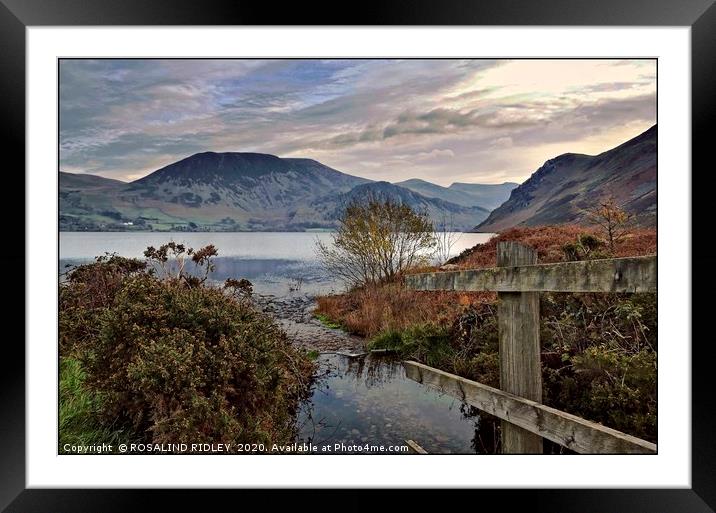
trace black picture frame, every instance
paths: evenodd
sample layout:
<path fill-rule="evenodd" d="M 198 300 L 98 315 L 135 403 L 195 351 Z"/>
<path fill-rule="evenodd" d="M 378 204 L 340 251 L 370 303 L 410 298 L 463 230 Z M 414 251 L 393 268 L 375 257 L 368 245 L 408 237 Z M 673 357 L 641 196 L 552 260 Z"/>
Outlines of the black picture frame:
<path fill-rule="evenodd" d="M 707 249 L 712 199 L 707 165 L 712 168 L 710 131 L 716 99 L 716 7 L 713 0 L 483 0 L 469 3 L 459 0 L 365 3 L 352 7 L 347 3 L 323 8 L 299 3 L 278 4 L 240 1 L 140 0 L 109 1 L 105 0 L 0 0 L 0 145 L 4 159 L 5 206 L 14 213 L 13 221 L 4 227 L 12 241 L 0 255 L 6 298 L 4 312 L 5 325 L 17 328 L 15 334 L 5 331 L 0 389 L 0 507 L 9 512 L 32 512 L 125 511 L 142 509 L 158 499 L 164 510 L 205 511 L 216 497 L 232 500 L 238 493 L 245 502 L 268 492 L 240 490 L 93 490 L 25 489 L 25 358 L 24 341 L 25 295 L 25 274 L 33 272 L 25 264 L 25 225 L 19 221 L 19 212 L 25 212 L 25 177 L 16 170 L 25 169 L 25 30 L 28 26 L 101 25 L 346 25 L 410 25 L 691 26 L 692 118 L 692 270 L 698 270 L 698 280 L 692 282 L 692 487 L 688 489 L 568 489 L 479 490 L 471 492 L 471 500 L 479 500 L 483 506 L 498 499 L 502 506 L 529 508 L 533 511 L 707 512 L 716 510 L 716 444 L 712 437 L 716 430 L 716 402 L 712 381 L 712 339 L 708 324 L 710 303 L 697 300 L 716 287 L 716 273 L 709 273 L 707 265 L 715 263 Z M 317 493 L 323 503 L 356 510 L 373 506 L 373 492 L 348 491 L 354 498 L 334 497 L 335 490 L 290 492 L 293 503 L 311 505 Z M 442 509 L 460 505 L 465 499 L 464 492 L 453 492 L 442 500 Z M 286 497 L 289 492 L 271 491 L 272 501 Z M 423 501 L 423 491 L 412 491 L 413 501 Z M 667 342 L 686 345 L 686 340 Z"/>

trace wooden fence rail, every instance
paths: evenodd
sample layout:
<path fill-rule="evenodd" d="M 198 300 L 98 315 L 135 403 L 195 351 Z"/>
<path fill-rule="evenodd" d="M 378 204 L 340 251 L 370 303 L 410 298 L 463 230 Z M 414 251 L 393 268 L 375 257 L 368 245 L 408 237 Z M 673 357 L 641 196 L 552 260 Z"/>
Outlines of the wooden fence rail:
<path fill-rule="evenodd" d="M 542 380 L 539 332 L 539 292 L 611 292 L 632 293 L 655 292 L 657 287 L 657 257 L 651 256 L 544 264 L 537 264 L 537 255 L 533 249 L 518 243 L 510 241 L 497 243 L 497 268 L 418 274 L 406 276 L 406 286 L 418 290 L 497 291 L 500 370 L 500 390 L 414 362 L 405 362 L 406 374 L 417 381 L 431 385 L 467 403 L 502 419 L 502 450 L 506 453 L 542 453 L 542 439 L 546 438 L 580 453 L 656 453 L 656 445 L 570 414 L 542 405 Z"/>
<path fill-rule="evenodd" d="M 578 453 L 595 454 L 620 453 L 655 453 L 657 445 L 579 417 L 471 380 L 464 378 L 412 361 L 405 361 L 403 365 L 409 378 L 437 389 L 446 394 L 530 432 L 557 443 Z"/>
<path fill-rule="evenodd" d="M 450 290 L 516 292 L 623 292 L 631 293 L 656 292 L 656 280 L 657 260 L 656 256 L 635 257 L 543 264 L 431 273 L 414 274 L 406 276 L 406 282 L 409 287 L 419 290 Z"/>

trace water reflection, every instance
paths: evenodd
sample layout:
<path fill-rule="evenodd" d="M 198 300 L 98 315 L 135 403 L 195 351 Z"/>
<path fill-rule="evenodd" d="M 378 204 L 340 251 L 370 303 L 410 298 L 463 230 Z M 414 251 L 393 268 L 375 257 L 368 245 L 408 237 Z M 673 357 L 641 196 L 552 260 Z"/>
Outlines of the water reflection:
<path fill-rule="evenodd" d="M 297 260 L 283 259 L 250 259 L 231 257 L 218 257 L 212 260 L 215 266 L 214 271 L 209 274 L 209 280 L 216 282 L 223 282 L 228 278 L 246 278 L 254 284 L 254 291 L 261 294 L 269 294 L 281 296 L 286 294 L 298 286 L 303 293 L 310 294 L 330 293 L 340 288 L 340 283 L 326 277 L 318 263 Z M 59 267 L 61 275 L 70 267 L 92 262 L 92 259 L 62 259 Z M 203 275 L 203 270 L 197 269 L 194 263 L 190 261 L 186 263 L 185 272 L 196 275 Z M 167 266 L 168 270 L 175 270 L 176 266 L 173 262 L 169 262 Z"/>
<path fill-rule="evenodd" d="M 298 442 L 311 443 L 317 446 L 340 444 L 365 444 L 404 445 L 406 439 L 414 440 L 430 453 L 448 453 L 469 454 L 494 452 L 494 425 L 474 410 L 466 409 L 461 402 L 406 378 L 402 363 L 383 357 L 379 358 L 368 356 L 353 358 L 335 354 L 324 354 L 319 358 L 321 373 L 311 399 L 303 405 L 299 414 L 299 433 Z"/>

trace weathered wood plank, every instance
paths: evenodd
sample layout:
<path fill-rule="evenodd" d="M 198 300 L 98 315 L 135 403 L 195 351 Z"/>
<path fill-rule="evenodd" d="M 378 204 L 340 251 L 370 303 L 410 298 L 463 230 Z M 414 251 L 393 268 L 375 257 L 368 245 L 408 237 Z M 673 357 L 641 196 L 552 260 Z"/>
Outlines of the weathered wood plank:
<path fill-rule="evenodd" d="M 414 441 L 409 439 L 404 440 L 411 450 L 418 454 L 428 454 L 428 452 L 418 444 Z"/>
<path fill-rule="evenodd" d="M 542 381 L 540 341 L 539 292 L 499 292 L 497 309 L 499 345 L 500 389 L 518 396 L 542 403 Z M 502 424 L 502 452 L 506 454 L 541 454 L 543 450 L 543 438 L 503 419 Z M 537 263 L 537 252 L 531 248 L 513 241 L 497 243 L 497 266 L 511 266 L 533 265 Z"/>
<path fill-rule="evenodd" d="M 655 454 L 657 449 L 655 444 L 524 398 L 412 361 L 405 361 L 403 364 L 408 377 L 420 383 L 432 386 L 445 393 L 475 407 L 579 453 L 588 454 L 629 454 L 634 453 Z"/>
<path fill-rule="evenodd" d="M 455 290 L 478 291 L 519 292 L 630 292 L 634 293 L 657 292 L 657 256 L 643 256 L 597 260 L 529 265 L 513 267 L 494 268 L 406 275 L 406 283 L 408 287 L 419 290 Z"/>

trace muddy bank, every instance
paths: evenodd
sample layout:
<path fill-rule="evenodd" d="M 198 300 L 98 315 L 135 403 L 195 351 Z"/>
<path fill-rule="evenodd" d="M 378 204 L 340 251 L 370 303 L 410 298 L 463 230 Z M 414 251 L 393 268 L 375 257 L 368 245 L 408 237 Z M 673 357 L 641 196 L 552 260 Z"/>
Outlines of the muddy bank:
<path fill-rule="evenodd" d="M 254 301 L 258 309 L 273 316 L 285 331 L 294 345 L 307 349 L 322 352 L 342 351 L 349 352 L 363 352 L 365 340 L 360 337 L 349 334 L 341 330 L 329 328 L 313 317 L 312 311 L 316 308 L 315 297 L 304 294 L 281 296 L 255 294 Z"/>

